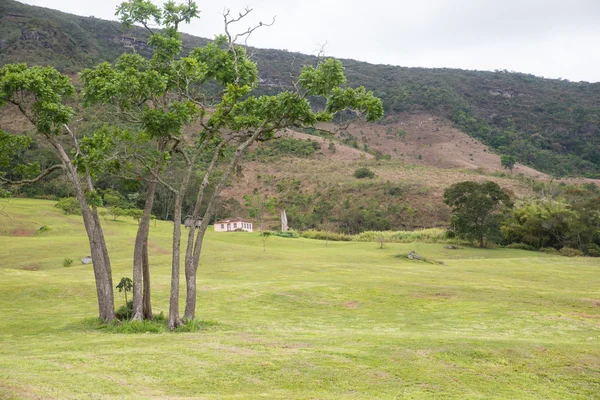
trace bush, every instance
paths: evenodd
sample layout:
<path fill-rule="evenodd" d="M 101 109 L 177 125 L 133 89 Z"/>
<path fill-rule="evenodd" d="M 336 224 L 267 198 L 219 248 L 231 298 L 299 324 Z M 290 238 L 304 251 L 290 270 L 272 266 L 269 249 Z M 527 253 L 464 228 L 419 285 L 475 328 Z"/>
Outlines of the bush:
<path fill-rule="evenodd" d="M 63 198 L 58 201 L 55 207 L 63 211 L 66 215 L 75 214 L 81 214 L 81 208 L 79 203 L 77 199 L 73 197 L 69 197 L 67 198 Z"/>
<path fill-rule="evenodd" d="M 569 257 L 579 257 L 584 255 L 583 252 L 577 249 L 572 248 L 568 247 L 564 247 L 559 250 L 559 252 L 562 256 Z"/>
<path fill-rule="evenodd" d="M 526 250 L 530 251 L 534 251 L 536 249 L 530 245 L 523 243 L 512 243 L 507 245 L 506 244 L 505 248 L 516 249 Z"/>
<path fill-rule="evenodd" d="M 545 248 L 540 248 L 539 251 L 544 253 L 551 254 L 555 254 L 559 251 L 553 247 L 543 247 Z"/>
<path fill-rule="evenodd" d="M 379 241 L 382 237 L 385 242 L 394 243 L 407 243 L 419 241 L 419 242 L 436 243 L 443 241 L 447 241 L 446 232 L 445 230 L 438 228 L 429 228 L 431 229 L 426 229 L 411 231 L 368 231 L 357 234 L 352 237 L 354 241 L 368 242 Z"/>
<path fill-rule="evenodd" d="M 74 261 L 72 258 L 67 258 L 69 257 L 65 258 L 64 257 L 63 263 L 63 267 L 71 267 Z"/>
<path fill-rule="evenodd" d="M 352 236 L 340 233 L 330 232 L 315 230 L 306 230 L 299 235 L 305 238 L 321 240 L 340 241 L 351 241 L 353 240 Z"/>
<path fill-rule="evenodd" d="M 115 312 L 115 316 L 118 320 L 125 321 L 123 320 L 128 320 L 132 317 L 133 305 L 133 301 L 131 300 L 126 303 L 127 304 L 122 306 Z"/>
<path fill-rule="evenodd" d="M 52 229 L 48 226 L 44 226 L 46 225 L 42 226 L 41 226 L 36 233 L 37 234 L 41 234 L 50 230 Z"/>
<path fill-rule="evenodd" d="M 354 173 L 354 176 L 359 179 L 366 178 L 374 178 L 375 174 L 373 171 L 366 167 L 363 167 L 356 169 Z"/>
<path fill-rule="evenodd" d="M 590 256 L 591 257 L 600 257 L 600 246 L 597 245 L 592 243 L 588 245 L 586 251 L 586 255 Z"/>
<path fill-rule="evenodd" d="M 281 231 L 277 231 L 272 233 L 274 235 L 279 237 L 288 238 L 299 238 L 300 236 L 297 231 L 290 230 L 285 232 Z"/>

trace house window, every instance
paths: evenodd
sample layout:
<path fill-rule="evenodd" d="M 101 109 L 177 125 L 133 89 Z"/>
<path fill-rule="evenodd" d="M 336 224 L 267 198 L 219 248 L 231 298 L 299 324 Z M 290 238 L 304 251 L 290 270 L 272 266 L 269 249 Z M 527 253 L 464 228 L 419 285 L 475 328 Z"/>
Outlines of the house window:
<path fill-rule="evenodd" d="M 235 230 L 237 227 L 237 223 L 234 223 L 233 226 Z"/>
<path fill-rule="evenodd" d="M 224 229 L 224 224 L 221 224 L 221 229 Z"/>

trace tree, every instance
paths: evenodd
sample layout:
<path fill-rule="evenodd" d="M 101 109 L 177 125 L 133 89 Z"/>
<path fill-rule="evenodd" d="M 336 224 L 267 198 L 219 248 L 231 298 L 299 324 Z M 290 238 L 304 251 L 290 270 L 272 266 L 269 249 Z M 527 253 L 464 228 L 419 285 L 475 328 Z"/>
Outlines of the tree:
<path fill-rule="evenodd" d="M 276 198 L 269 197 L 257 191 L 252 194 L 248 194 L 244 195 L 245 205 L 248 211 L 249 216 L 258 220 L 259 224 L 260 235 L 262 236 L 263 230 L 264 219 L 266 215 L 273 215 L 275 211 L 276 202 Z"/>
<path fill-rule="evenodd" d="M 513 207 L 509 196 L 494 182 L 488 181 L 481 183 L 467 181 L 455 184 L 447 188 L 444 192 L 444 202 L 452 208 L 452 228 L 457 236 L 469 240 L 477 240 L 480 247 L 485 247 L 487 240 L 498 238 L 500 233 L 499 224 L 500 210 L 504 207 Z"/>
<path fill-rule="evenodd" d="M 268 238 L 272 236 L 272 233 L 269 231 L 264 231 L 263 233 L 262 231 L 261 237 L 263 244 L 263 251 L 266 251 L 266 243 L 268 239 Z"/>
<path fill-rule="evenodd" d="M 67 198 L 62 198 L 55 204 L 55 208 L 62 210 L 66 215 L 77 214 L 81 214 L 81 207 L 77 199 L 72 197 Z"/>
<path fill-rule="evenodd" d="M 143 210 L 132 208 L 133 209 L 126 210 L 127 215 L 131 217 L 137 221 L 139 225 L 139 223 L 144 214 Z"/>
<path fill-rule="evenodd" d="M 258 72 L 255 64 L 238 41 L 244 41 L 257 28 L 270 25 L 261 23 L 240 33 L 234 33 L 232 28 L 253 10 L 248 9 L 233 18 L 228 10 L 224 14 L 225 33 L 203 47 L 193 49 L 188 56 L 184 56 L 179 24 L 188 23 L 198 15 L 196 4 L 190 0 L 180 6 L 168 1 L 161 9 L 148 0 L 133 0 L 121 4 L 117 12 L 125 25 L 140 24 L 150 33 L 148 44 L 155 52 L 149 60 L 136 53 L 122 55 L 114 64 L 104 63 L 83 72 L 84 96 L 88 105 L 100 103 L 114 105 L 124 119 L 140 127 L 139 139 L 153 144 L 155 149 L 152 154 L 138 152 L 135 157 L 143 168 L 148 182 L 144 215 L 140 222 L 134 249 L 133 282 L 133 319 L 148 318 L 145 298 L 150 276 L 147 259 L 148 222 L 157 182 L 175 194 L 170 318 L 168 326 L 178 325 L 179 259 L 182 198 L 189 188 L 189 181 L 196 176 L 202 179 L 196 194 L 185 254 L 186 304 L 184 319 L 195 318 L 196 292 L 196 275 L 204 237 L 220 194 L 237 168 L 245 151 L 255 142 L 273 139 L 277 132 L 289 127 L 308 127 L 320 122 L 330 122 L 336 113 L 353 115 L 351 121 L 362 118 L 372 122 L 384 116 L 382 102 L 364 88 L 346 88 L 342 65 L 338 60 L 320 60 L 317 65 L 304 67 L 292 89 L 270 96 L 254 96 L 251 91 L 258 86 Z M 178 182 L 168 182 L 160 176 L 165 166 L 173 159 L 183 160 L 185 167 Z M 308 102 L 308 98 L 324 97 L 324 109 L 315 111 Z M 183 127 L 199 126 L 184 138 Z M 154 31 L 149 28 L 150 24 L 158 25 L 161 31 Z M 200 171 L 196 169 L 200 159 L 205 159 Z M 209 193 L 208 188 L 210 180 L 215 181 Z M 141 301 L 143 284 L 145 301 Z"/>
<path fill-rule="evenodd" d="M 501 166 L 509 170 L 512 174 L 512 171 L 515 165 L 516 161 L 514 156 L 510 155 L 502 155 L 501 158 L 500 163 L 501 161 Z"/>
<path fill-rule="evenodd" d="M 65 103 L 65 98 L 75 95 L 75 89 L 69 77 L 60 73 L 51 67 L 28 67 L 24 64 L 7 64 L 0 69 L 0 106 L 11 105 L 24 115 L 35 129 L 36 137 L 44 140 L 51 145 L 60 163 L 49 167 L 31 179 L 9 180 L 3 177 L 5 183 L 16 185 L 34 183 L 56 170 L 62 170 L 73 186 L 76 198 L 80 206 L 91 252 L 98 300 L 99 318 L 107 322 L 115 318 L 111 265 L 97 209 L 102 202 L 94 187 L 93 178 L 95 161 L 107 148 L 110 141 L 102 143 L 97 140 L 103 137 L 102 133 L 95 135 L 87 140 L 81 140 L 77 133 L 76 124 L 71 125 L 74 113 L 73 109 Z"/>
<path fill-rule="evenodd" d="M 87 105 L 106 103 L 116 105 L 125 120 L 142 127 L 139 138 L 155 144 L 155 153 L 139 158 L 149 173 L 145 205 L 139 223 L 134 247 L 133 264 L 133 320 L 152 319 L 148 239 L 151 215 L 159 173 L 170 156 L 175 153 L 183 138 L 182 127 L 191 123 L 203 112 L 192 101 L 184 97 L 185 93 L 177 92 L 178 85 L 191 80 L 196 84 L 204 70 L 188 57 L 186 61 L 176 59 L 182 51 L 182 40 L 178 28 L 179 24 L 198 16 L 198 9 L 193 1 L 178 5 L 171 1 L 167 2 L 162 9 L 147 0 L 132 0 L 119 5 L 117 14 L 126 28 L 141 23 L 149 33 L 148 45 L 155 49 L 151 59 L 147 59 L 136 53 L 124 54 L 113 64 L 105 62 L 92 69 L 83 70 L 81 76 L 85 86 L 84 97 Z M 152 22 L 163 29 L 155 32 L 149 27 Z"/>
<path fill-rule="evenodd" d="M 370 169 L 366 167 L 361 167 L 357 169 L 356 169 L 354 173 L 354 176 L 359 179 L 366 178 L 373 178 L 375 177 L 375 173 Z"/>
<path fill-rule="evenodd" d="M 126 306 L 128 301 L 127 298 L 127 292 L 132 290 L 133 284 L 132 280 L 130 278 L 126 277 L 122 277 L 119 283 L 116 287 L 119 291 L 119 292 L 123 292 L 125 297 L 125 304 Z"/>

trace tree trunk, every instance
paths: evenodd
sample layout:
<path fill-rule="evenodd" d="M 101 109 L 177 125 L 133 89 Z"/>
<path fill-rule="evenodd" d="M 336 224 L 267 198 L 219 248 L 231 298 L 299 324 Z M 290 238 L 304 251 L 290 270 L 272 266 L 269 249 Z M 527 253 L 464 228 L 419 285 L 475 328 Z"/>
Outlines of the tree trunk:
<path fill-rule="evenodd" d="M 239 145 L 225 173 L 224 173 L 211 196 L 194 244 L 193 233 L 193 229 L 190 227 L 190 233 L 188 237 L 188 247 L 186 251 L 186 263 L 185 267 L 186 279 L 186 306 L 184 316 L 184 320 L 192 320 L 195 318 L 196 302 L 196 279 L 200 256 L 203 243 L 203 239 L 211 217 L 215 207 L 216 201 L 221 191 L 230 178 L 244 152 L 262 133 L 262 125 L 258 130 L 251 135 L 246 141 Z M 208 170 L 198 193 L 194 211 L 199 213 L 200 203 L 203 200 L 204 190 L 208 184 L 208 178 L 215 164 L 220 149 L 218 147 Z M 193 247 L 193 255 L 190 259 L 188 256 L 192 251 Z M 191 225 L 195 227 L 195 219 Z"/>
<path fill-rule="evenodd" d="M 151 302 L 150 273 L 149 266 L 148 243 L 148 238 L 146 235 L 146 241 L 144 242 L 143 253 L 143 310 L 144 318 L 149 320 L 153 318 Z"/>
<path fill-rule="evenodd" d="M 179 314 L 179 290 L 180 268 L 180 249 L 181 233 L 182 195 L 181 193 L 176 196 L 173 224 L 174 223 L 172 250 L 172 263 L 171 286 L 168 328 L 173 329 L 182 324 Z"/>
<path fill-rule="evenodd" d="M 183 199 L 187 190 L 193 170 L 193 161 L 195 158 L 191 161 L 187 157 L 188 166 L 185 175 L 181 183 L 178 193 L 176 192 L 173 223 L 174 223 L 172 251 L 172 264 L 171 287 L 168 325 L 169 329 L 173 329 L 182 324 L 179 314 L 179 281 L 180 277 L 181 239 L 182 207 Z M 197 213 L 195 213 L 195 219 L 193 216 L 190 230 L 193 236 L 193 230 L 196 225 Z"/>
<path fill-rule="evenodd" d="M 190 263 L 186 265 L 186 305 L 184 315 L 184 319 L 189 321 L 195 319 L 196 301 L 197 294 L 196 291 L 196 283 L 197 271 L 204 237 L 208 224 L 206 221 L 210 220 L 210 215 L 207 210 L 204 216 L 205 219 L 198 230 L 198 234 L 195 243 L 193 256 Z"/>
<path fill-rule="evenodd" d="M 149 182 L 144 209 L 144 213 L 140 221 L 135 241 L 133 263 L 133 311 L 132 320 L 136 320 L 141 321 L 144 317 L 148 317 L 148 312 L 151 313 L 150 296 L 150 277 L 148 261 L 148 238 L 151 212 L 157 183 L 155 179 L 151 179 Z M 159 166 L 155 166 L 154 169 L 158 174 Z"/>
<path fill-rule="evenodd" d="M 82 209 L 82 216 L 89 243 L 96 286 L 98 300 L 99 318 L 106 322 L 110 322 L 115 318 L 114 307 L 114 295 L 112 283 L 112 277 L 110 261 L 106 244 L 102 229 L 96 208 L 90 209 L 87 200 L 84 188 L 81 182 L 78 172 L 61 144 L 52 137 L 48 135 L 46 137 L 56 150 L 67 173 L 67 176 L 73 185 L 75 190 L 75 195 Z M 88 186 L 92 189 L 91 184 L 91 180 L 88 175 Z"/>

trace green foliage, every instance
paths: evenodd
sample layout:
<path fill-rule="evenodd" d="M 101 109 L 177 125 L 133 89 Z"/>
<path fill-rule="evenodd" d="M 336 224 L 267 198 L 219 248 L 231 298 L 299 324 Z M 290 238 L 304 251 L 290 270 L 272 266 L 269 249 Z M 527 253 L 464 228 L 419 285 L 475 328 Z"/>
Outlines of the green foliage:
<path fill-rule="evenodd" d="M 134 219 L 139 223 L 142 217 L 143 217 L 144 211 L 140 209 L 128 209 L 126 215 L 130 216 Z M 152 219 L 156 219 L 155 215 L 154 218 L 150 218 Z"/>
<path fill-rule="evenodd" d="M 45 226 L 41 226 L 36 233 L 37 234 L 42 234 L 42 233 L 50 231 L 52 229 L 48 226 L 44 225 Z"/>
<path fill-rule="evenodd" d="M 284 231 L 280 231 L 272 232 L 272 235 L 275 236 L 286 238 L 299 238 L 300 236 L 301 235 L 297 232 L 292 230 L 290 230 L 283 232 Z"/>
<path fill-rule="evenodd" d="M 127 296 L 127 292 L 131 291 L 133 287 L 133 282 L 130 278 L 126 277 L 122 277 L 120 281 L 115 288 L 124 293 L 126 306 L 128 305 Z"/>
<path fill-rule="evenodd" d="M 512 207 L 512 203 L 508 195 L 494 182 L 489 181 L 482 183 L 467 181 L 455 184 L 447 188 L 444 192 L 444 202 L 452 208 L 452 217 L 451 222 L 452 228 L 458 237 L 468 240 L 478 240 L 480 247 L 484 247 L 487 241 L 500 239 L 500 212 L 502 207 Z"/>
<path fill-rule="evenodd" d="M 566 257 L 580 257 L 584 255 L 582 251 L 581 250 L 568 247 L 564 247 L 559 250 L 559 254 Z"/>
<path fill-rule="evenodd" d="M 370 169 L 366 167 L 361 167 L 357 169 L 356 169 L 354 173 L 354 176 L 359 179 L 368 178 L 370 179 L 375 177 L 375 173 Z"/>
<path fill-rule="evenodd" d="M 262 234 L 262 222 L 265 215 L 272 215 L 275 213 L 275 209 L 277 201 L 274 197 L 270 197 L 256 190 L 251 194 L 247 194 L 243 196 L 248 214 L 251 218 L 257 218 L 261 224 L 260 228 Z"/>
<path fill-rule="evenodd" d="M 504 246 L 507 248 L 513 249 L 517 249 L 531 251 L 535 250 L 536 249 L 532 246 L 524 243 L 511 243 Z"/>
<path fill-rule="evenodd" d="M 115 221 L 120 217 L 127 215 L 128 215 L 128 210 L 118 207 L 108 207 L 107 209 L 107 213 L 113 217 L 113 221 Z"/>
<path fill-rule="evenodd" d="M 61 210 L 68 215 L 73 214 L 77 214 L 77 215 L 81 214 L 81 207 L 79 201 L 75 198 L 70 197 L 66 198 L 61 198 L 55 205 L 55 207 Z"/>
<path fill-rule="evenodd" d="M 131 301 L 126 301 L 126 304 L 119 307 L 115 312 L 115 316 L 117 320 L 121 321 L 125 321 L 130 320 L 133 314 L 133 301 L 129 300 Z"/>
<path fill-rule="evenodd" d="M 263 251 L 266 251 L 266 243 L 268 239 L 272 236 L 274 236 L 272 232 L 268 231 L 265 231 L 261 232 L 261 239 L 263 243 Z"/>
<path fill-rule="evenodd" d="M 501 166 L 511 171 L 512 172 L 516 162 L 515 157 L 511 155 L 502 155 L 501 158 L 500 163 L 501 161 Z"/>
<path fill-rule="evenodd" d="M 4 178 L 14 180 L 27 177 L 39 173 L 39 163 L 36 162 L 27 164 L 19 163 L 19 157 L 32 145 L 32 138 L 27 136 L 16 136 L 0 130 L 0 184 Z"/>
<path fill-rule="evenodd" d="M 304 158 L 309 158 L 314 156 L 315 152 L 321 148 L 320 144 L 316 141 L 309 140 L 301 140 L 290 137 L 281 137 L 276 140 L 270 141 L 263 144 L 255 151 L 249 155 L 249 158 L 264 161 L 276 159 L 282 155 L 286 155 Z"/>
<path fill-rule="evenodd" d="M 7 102 L 11 102 L 23 108 L 27 116 L 36 127 L 39 133 L 53 135 L 57 135 L 62 132 L 64 124 L 68 124 L 73 116 L 73 111 L 70 107 L 63 104 L 63 98 L 75 94 L 75 89 L 69 78 L 51 67 L 42 67 L 38 66 L 28 67 L 23 63 L 18 64 L 8 64 L 0 68 L 0 106 Z"/>
<path fill-rule="evenodd" d="M 352 236 L 352 240 L 363 242 L 371 242 L 378 241 L 378 238 L 384 238 L 385 242 L 392 243 L 410 243 L 414 242 L 435 243 L 447 242 L 444 229 L 434 228 L 424 229 L 412 231 L 366 231 Z"/>
<path fill-rule="evenodd" d="M 567 189 L 562 197 L 556 200 L 546 198 L 526 200 L 519 202 L 510 215 L 508 219 L 503 222 L 502 229 L 507 242 L 522 242 L 535 248 L 550 247 L 557 249 L 565 247 L 570 248 L 575 248 L 587 254 L 595 252 L 596 248 L 600 243 L 600 199 L 593 193 L 572 189 Z"/>
<path fill-rule="evenodd" d="M 341 233 L 325 231 L 313 230 L 307 230 L 300 233 L 300 236 L 310 239 L 324 240 L 339 241 L 352 241 L 352 236 L 343 234 Z"/>
<path fill-rule="evenodd" d="M 72 258 L 67 257 L 63 259 L 63 267 L 71 267 L 74 261 Z"/>

